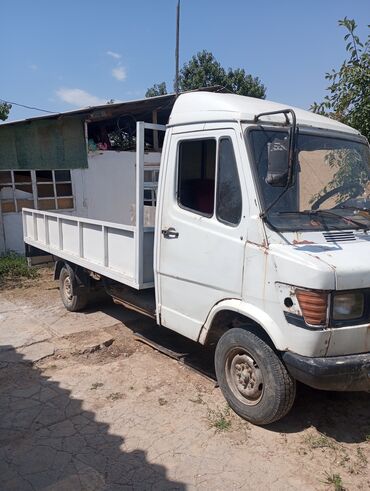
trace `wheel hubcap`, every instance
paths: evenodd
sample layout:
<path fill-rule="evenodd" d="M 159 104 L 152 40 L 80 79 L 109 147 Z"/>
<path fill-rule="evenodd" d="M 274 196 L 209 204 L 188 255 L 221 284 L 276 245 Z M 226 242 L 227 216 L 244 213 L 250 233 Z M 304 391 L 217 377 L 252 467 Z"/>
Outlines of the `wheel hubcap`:
<path fill-rule="evenodd" d="M 71 280 L 69 276 L 67 276 L 64 280 L 64 288 L 65 296 L 68 301 L 71 301 L 73 297 L 72 290 Z"/>
<path fill-rule="evenodd" d="M 258 403 L 262 396 L 263 390 L 263 377 L 261 371 L 256 362 L 245 350 L 241 348 L 230 353 L 226 365 L 226 373 L 229 385 L 235 396 L 242 400 L 245 403 L 252 405 Z"/>

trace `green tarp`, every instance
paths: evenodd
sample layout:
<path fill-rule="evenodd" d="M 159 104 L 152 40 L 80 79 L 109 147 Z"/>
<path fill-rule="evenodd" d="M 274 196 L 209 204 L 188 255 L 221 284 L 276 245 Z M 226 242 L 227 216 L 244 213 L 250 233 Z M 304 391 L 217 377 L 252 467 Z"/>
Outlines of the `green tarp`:
<path fill-rule="evenodd" d="M 87 167 L 87 156 L 83 120 L 71 117 L 57 119 L 26 121 L 10 125 L 0 125 L 0 170 L 11 169 L 70 169 Z"/>

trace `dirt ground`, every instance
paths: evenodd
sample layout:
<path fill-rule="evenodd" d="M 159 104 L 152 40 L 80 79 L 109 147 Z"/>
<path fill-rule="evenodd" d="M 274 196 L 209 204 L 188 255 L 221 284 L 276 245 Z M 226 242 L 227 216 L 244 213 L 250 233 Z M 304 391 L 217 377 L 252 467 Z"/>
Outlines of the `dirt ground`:
<path fill-rule="evenodd" d="M 250 425 L 231 412 L 213 381 L 135 339 L 135 332 L 154 332 L 156 327 L 151 320 L 104 300 L 82 313 L 68 313 L 62 305 L 50 270 L 43 270 L 39 279 L 10 285 L 0 290 L 0 490 L 162 490 L 166 489 L 193 490 L 268 489 L 281 490 L 370 489 L 370 394 L 322 392 L 299 386 L 296 403 L 290 414 L 281 421 L 264 428 Z M 193 361 L 197 364 L 207 363 L 206 353 L 194 345 Z M 191 350 L 191 345 L 178 335 L 168 334 L 177 344 Z"/>

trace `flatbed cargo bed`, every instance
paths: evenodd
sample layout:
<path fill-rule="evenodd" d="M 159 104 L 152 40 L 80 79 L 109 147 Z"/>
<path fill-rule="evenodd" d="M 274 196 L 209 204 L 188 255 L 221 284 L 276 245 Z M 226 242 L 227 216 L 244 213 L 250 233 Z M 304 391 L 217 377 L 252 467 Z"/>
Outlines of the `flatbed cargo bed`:
<path fill-rule="evenodd" d="M 143 252 L 145 259 L 137 254 L 137 227 L 119 224 L 51 212 L 46 212 L 25 208 L 23 214 L 24 242 L 59 258 L 64 259 L 101 275 L 137 289 L 142 288 L 150 288 L 154 286 L 152 261 L 153 255 L 154 227 L 143 227 Z M 142 263 L 143 283 L 139 282 L 140 263 Z"/>
<path fill-rule="evenodd" d="M 46 252 L 55 257 L 63 259 L 105 277 L 139 290 L 154 287 L 153 257 L 154 241 L 154 226 L 144 226 L 144 188 L 145 130 L 160 131 L 165 131 L 165 126 L 138 121 L 136 132 L 136 173 L 135 182 L 122 182 L 122 193 L 125 186 L 135 186 L 135 225 L 116 223 L 54 212 L 23 208 L 22 213 L 24 242 L 30 246 Z"/>

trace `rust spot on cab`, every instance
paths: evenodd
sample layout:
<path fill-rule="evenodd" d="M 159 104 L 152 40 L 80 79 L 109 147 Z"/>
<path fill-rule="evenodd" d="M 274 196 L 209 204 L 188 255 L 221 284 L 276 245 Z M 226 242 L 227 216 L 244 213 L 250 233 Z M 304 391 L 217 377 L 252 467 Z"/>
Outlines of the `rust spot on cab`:
<path fill-rule="evenodd" d="M 293 239 L 293 243 L 294 245 L 311 244 L 315 244 L 315 243 L 311 241 L 305 240 L 300 241 L 295 239 L 294 241 Z"/>

